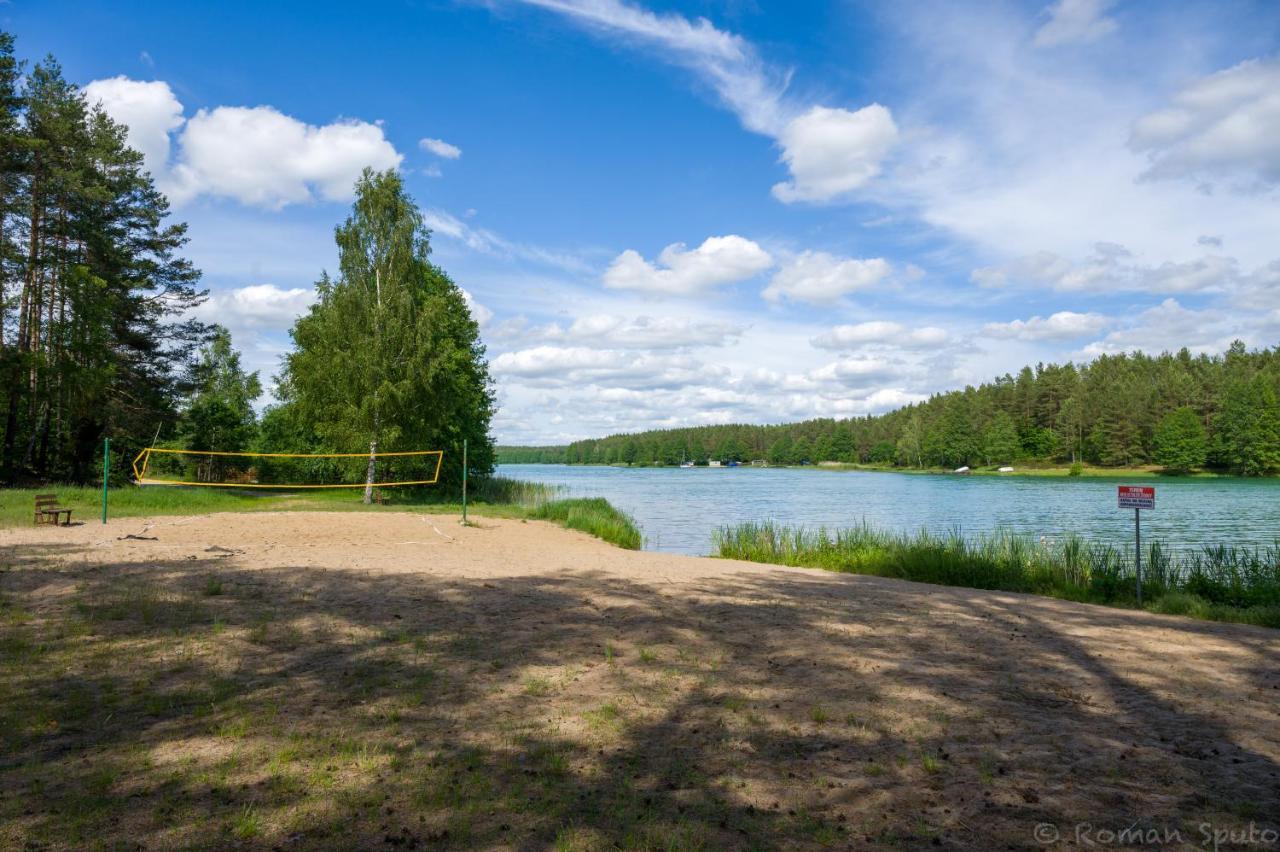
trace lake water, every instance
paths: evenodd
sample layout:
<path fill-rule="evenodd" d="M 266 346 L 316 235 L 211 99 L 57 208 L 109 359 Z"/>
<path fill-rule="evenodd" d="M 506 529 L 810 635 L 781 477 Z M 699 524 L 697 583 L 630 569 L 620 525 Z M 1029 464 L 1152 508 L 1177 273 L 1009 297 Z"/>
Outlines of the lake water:
<path fill-rule="evenodd" d="M 695 554 L 710 554 L 715 528 L 746 521 L 774 520 L 786 524 L 833 528 L 867 523 L 891 530 L 976 533 L 1005 529 L 1039 538 L 1077 532 L 1089 539 L 1131 545 L 1133 512 L 1116 508 L 1117 484 L 1155 484 L 1158 508 L 1142 513 L 1143 538 L 1153 537 L 1176 550 L 1214 543 L 1265 545 L 1280 541 L 1280 481 L 1248 479 L 1110 479 L 964 476 L 774 468 L 629 468 L 557 465 L 501 465 L 497 472 L 503 476 L 564 486 L 570 496 L 600 496 L 635 517 L 644 534 L 646 549 Z"/>

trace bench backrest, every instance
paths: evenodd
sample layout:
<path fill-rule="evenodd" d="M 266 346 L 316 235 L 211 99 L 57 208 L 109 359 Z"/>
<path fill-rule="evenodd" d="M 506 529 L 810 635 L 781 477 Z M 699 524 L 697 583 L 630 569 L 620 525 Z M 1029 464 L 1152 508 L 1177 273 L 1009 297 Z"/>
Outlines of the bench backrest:
<path fill-rule="evenodd" d="M 40 508 L 57 505 L 58 501 L 56 495 L 52 494 L 35 495 L 35 504 L 36 508 Z"/>

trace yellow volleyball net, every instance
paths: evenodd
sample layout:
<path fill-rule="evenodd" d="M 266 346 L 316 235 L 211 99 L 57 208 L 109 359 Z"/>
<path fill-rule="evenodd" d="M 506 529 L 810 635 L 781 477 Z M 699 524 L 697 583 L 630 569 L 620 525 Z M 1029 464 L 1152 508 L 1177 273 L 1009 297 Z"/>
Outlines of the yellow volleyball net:
<path fill-rule="evenodd" d="M 308 454 L 286 453 L 221 452 L 147 447 L 136 456 L 132 465 L 135 482 L 140 485 L 284 489 L 329 489 L 365 487 L 370 453 L 330 453 Z M 374 487 L 434 485 L 438 482 L 443 458 L 443 450 L 374 453 L 375 469 Z"/>

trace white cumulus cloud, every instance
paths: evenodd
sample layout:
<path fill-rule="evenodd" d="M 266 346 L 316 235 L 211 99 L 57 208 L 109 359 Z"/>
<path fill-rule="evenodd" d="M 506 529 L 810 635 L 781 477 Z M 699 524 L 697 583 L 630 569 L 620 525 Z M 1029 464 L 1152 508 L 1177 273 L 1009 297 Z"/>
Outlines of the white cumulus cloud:
<path fill-rule="evenodd" d="M 1176 94 L 1170 107 L 1142 116 L 1132 127 L 1129 143 L 1134 150 L 1147 153 L 1151 160 L 1147 178 L 1167 178 L 1220 175 L 1231 177 L 1243 176 L 1272 185 L 1280 183 L 1280 59 L 1263 60 L 1253 59 L 1198 80 Z"/>
<path fill-rule="evenodd" d="M 365 166 L 381 169 L 398 167 L 403 158 L 386 138 L 380 125 L 356 120 L 344 120 L 320 126 L 307 124 L 268 106 L 203 108 L 188 120 L 168 84 L 161 81 L 144 82 L 119 77 L 91 82 L 84 89 L 87 99 L 100 104 L 107 114 L 127 127 L 129 143 L 142 152 L 159 188 L 178 206 L 200 195 L 228 197 L 249 205 L 272 209 L 317 199 L 349 200 L 356 179 Z"/>
<path fill-rule="evenodd" d="M 837 326 L 812 340 L 812 345 L 821 349 L 853 349 L 872 344 L 882 344 L 903 348 L 933 347 L 945 343 L 949 336 L 945 329 L 929 326 L 911 329 L 900 323 L 888 321 L 868 321 L 862 323 Z"/>
<path fill-rule="evenodd" d="M 83 88 L 83 93 L 89 104 L 99 104 L 110 117 L 127 128 L 128 145 L 143 154 L 147 170 L 159 179 L 164 176 L 170 152 L 170 133 L 183 124 L 183 107 L 166 83 L 159 81 L 136 81 L 123 76 L 93 81 Z"/>
<path fill-rule="evenodd" d="M 755 242 L 737 235 L 707 238 L 698 248 L 690 250 L 682 243 L 668 245 L 659 255 L 656 264 L 648 262 L 637 251 L 629 249 L 621 253 L 604 273 L 603 280 L 606 287 L 662 295 L 695 295 L 709 291 L 719 286 L 748 279 L 771 267 L 773 263 L 771 256 Z"/>
<path fill-rule="evenodd" d="M 683 317 L 654 317 L 642 316 L 631 318 L 607 314 L 595 314 L 575 319 L 567 329 L 555 324 L 544 331 L 543 336 L 549 340 L 562 340 L 580 345 L 604 346 L 609 348 L 680 349 L 708 346 L 723 346 L 741 336 L 744 330 L 742 326 L 729 322 L 699 321 Z"/>
<path fill-rule="evenodd" d="M 260 328 L 282 330 L 289 328 L 296 318 L 307 311 L 315 298 L 315 290 L 311 288 L 281 288 L 271 284 L 259 284 L 226 290 L 215 290 L 205 302 L 196 309 L 197 316 L 206 321 L 219 323 L 234 328 Z"/>
<path fill-rule="evenodd" d="M 1030 341 L 1057 340 L 1067 340 L 1095 334 L 1113 324 L 1112 318 L 1096 313 L 1080 313 L 1069 311 L 1059 311 L 1047 317 L 1035 316 L 1027 320 L 1015 320 L 1005 323 L 991 323 L 984 326 L 983 333 L 991 337 L 1016 339 Z"/>
<path fill-rule="evenodd" d="M 784 202 L 807 201 L 827 201 L 838 198 L 862 186 L 881 172 L 881 163 L 897 139 L 898 130 L 889 110 L 878 103 L 854 111 L 816 106 L 790 122 L 778 139 L 783 148 L 782 159 L 791 171 L 792 181 L 775 184 L 772 194 Z"/>
<path fill-rule="evenodd" d="M 788 260 L 775 274 L 762 295 L 771 302 L 786 299 L 814 304 L 830 304 L 849 294 L 871 287 L 887 278 L 892 270 L 891 265 L 882 258 L 860 259 L 835 256 L 826 252 L 806 251 Z"/>

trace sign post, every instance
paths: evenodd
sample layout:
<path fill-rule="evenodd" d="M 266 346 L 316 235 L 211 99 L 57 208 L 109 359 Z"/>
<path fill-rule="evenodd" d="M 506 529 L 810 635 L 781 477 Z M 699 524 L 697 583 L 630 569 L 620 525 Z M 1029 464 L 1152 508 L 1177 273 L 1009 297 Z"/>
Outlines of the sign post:
<path fill-rule="evenodd" d="M 102 523 L 105 525 L 108 519 L 108 492 L 109 470 L 109 450 L 110 444 L 109 437 L 104 437 L 103 473 L 102 512 Z"/>
<path fill-rule="evenodd" d="M 1135 573 L 1137 604 L 1142 606 L 1142 575 L 1141 552 L 1140 513 L 1143 509 L 1153 510 L 1155 506 L 1155 488 L 1148 486 L 1118 486 L 1118 506 L 1122 509 L 1132 508 L 1134 512 L 1135 550 Z"/>

